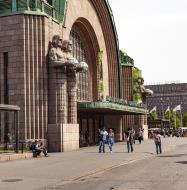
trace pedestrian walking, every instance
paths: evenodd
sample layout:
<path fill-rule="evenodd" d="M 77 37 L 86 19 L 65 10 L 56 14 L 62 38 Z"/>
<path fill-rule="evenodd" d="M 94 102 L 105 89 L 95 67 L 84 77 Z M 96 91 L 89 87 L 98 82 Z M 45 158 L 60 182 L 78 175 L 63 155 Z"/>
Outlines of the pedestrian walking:
<path fill-rule="evenodd" d="M 138 138 L 139 144 L 141 144 L 141 142 L 143 139 L 143 132 L 141 128 L 140 127 L 137 134 Z"/>
<path fill-rule="evenodd" d="M 133 128 L 131 129 L 133 140 L 134 145 L 135 143 L 135 138 L 136 140 L 135 136 L 136 138 L 136 133 L 134 129 Z"/>
<path fill-rule="evenodd" d="M 103 152 L 104 154 L 105 152 L 105 144 L 107 140 L 107 137 L 108 133 L 105 129 L 104 127 L 102 130 L 99 130 L 99 153 Z"/>
<path fill-rule="evenodd" d="M 110 129 L 108 135 L 108 143 L 110 152 L 111 154 L 113 150 L 112 150 L 114 142 L 114 133 L 112 129 Z"/>
<path fill-rule="evenodd" d="M 127 128 L 129 129 L 125 132 L 124 137 L 125 140 L 127 144 L 127 148 L 129 154 L 130 150 L 132 153 L 134 151 L 133 146 L 133 137 L 132 132 L 130 128 Z"/>
<path fill-rule="evenodd" d="M 161 136 L 159 132 L 158 130 L 154 136 L 154 140 L 156 147 L 156 153 L 159 154 L 159 153 L 162 154 L 161 141 Z"/>

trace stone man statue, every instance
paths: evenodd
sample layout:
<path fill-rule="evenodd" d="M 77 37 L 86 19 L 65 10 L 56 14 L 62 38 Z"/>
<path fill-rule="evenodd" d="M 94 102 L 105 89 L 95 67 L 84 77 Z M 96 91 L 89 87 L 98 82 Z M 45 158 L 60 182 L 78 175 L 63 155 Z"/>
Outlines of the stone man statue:
<path fill-rule="evenodd" d="M 146 96 L 148 95 L 152 95 L 153 93 L 153 91 L 149 89 L 146 89 L 144 85 L 144 79 L 142 78 L 139 79 L 140 88 L 140 92 Z"/>
<path fill-rule="evenodd" d="M 72 42 L 69 40 L 62 40 L 59 35 L 55 35 L 52 40 L 52 47 L 50 48 L 49 55 L 50 60 L 54 66 L 59 67 L 57 66 L 62 66 L 67 68 L 69 71 L 73 71 L 80 72 L 87 71 L 88 67 L 87 63 L 83 62 L 81 62 L 79 63 L 77 59 L 73 57 L 72 52 Z"/>
<path fill-rule="evenodd" d="M 145 104 L 146 100 L 146 96 L 148 96 L 153 95 L 153 91 L 149 89 L 146 89 L 144 85 L 144 79 L 143 78 L 139 78 L 138 80 L 140 92 L 142 95 L 142 100 Z"/>
<path fill-rule="evenodd" d="M 70 40 L 64 40 L 62 46 L 62 48 L 66 55 L 66 58 L 67 62 L 68 62 L 73 64 L 68 68 L 71 70 L 75 70 L 77 72 L 82 72 L 87 71 L 88 67 L 87 63 L 83 62 L 81 62 L 79 63 L 77 59 L 73 57 L 72 52 L 72 41 Z"/>
<path fill-rule="evenodd" d="M 70 53 L 69 56 L 66 50 L 65 52 L 65 49 L 63 45 L 64 43 L 62 39 L 59 37 L 61 36 L 55 35 L 52 40 L 51 46 L 52 46 L 49 51 L 49 56 L 50 60 L 54 66 L 74 66 L 73 60 L 71 59 L 70 58 Z"/>

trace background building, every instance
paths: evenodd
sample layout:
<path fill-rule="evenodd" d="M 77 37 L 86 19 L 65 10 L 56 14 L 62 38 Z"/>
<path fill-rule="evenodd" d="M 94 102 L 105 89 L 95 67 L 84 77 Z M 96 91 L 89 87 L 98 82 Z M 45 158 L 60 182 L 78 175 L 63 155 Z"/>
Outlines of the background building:
<path fill-rule="evenodd" d="M 146 87 L 152 89 L 154 92 L 153 96 L 151 96 L 147 97 L 147 106 L 149 110 L 156 106 L 156 111 L 159 118 L 160 118 L 161 120 L 169 105 L 170 109 L 174 109 L 176 106 L 181 105 L 181 113 L 187 112 L 187 83 L 172 83 L 170 84 L 166 84 L 150 85 L 146 85 Z"/>

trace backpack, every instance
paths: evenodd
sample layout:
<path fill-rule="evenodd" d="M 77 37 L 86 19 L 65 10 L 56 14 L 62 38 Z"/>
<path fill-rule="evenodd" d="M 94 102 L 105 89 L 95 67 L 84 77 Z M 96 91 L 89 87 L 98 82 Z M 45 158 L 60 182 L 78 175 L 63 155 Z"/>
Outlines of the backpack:
<path fill-rule="evenodd" d="M 155 138 L 155 143 L 161 143 L 161 141 L 160 136 L 156 135 Z"/>
<path fill-rule="evenodd" d="M 36 146 L 37 145 L 33 144 L 29 147 L 31 151 L 35 151 L 36 147 Z"/>

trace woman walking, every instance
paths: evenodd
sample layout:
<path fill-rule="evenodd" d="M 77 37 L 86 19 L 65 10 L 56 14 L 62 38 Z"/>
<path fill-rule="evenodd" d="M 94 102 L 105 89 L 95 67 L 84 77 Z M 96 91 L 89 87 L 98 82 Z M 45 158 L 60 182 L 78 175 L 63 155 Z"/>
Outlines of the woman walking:
<path fill-rule="evenodd" d="M 138 139 L 140 145 L 141 143 L 141 142 L 143 139 L 143 132 L 141 128 L 139 128 L 138 135 Z"/>
<path fill-rule="evenodd" d="M 114 142 L 114 133 L 112 129 L 109 130 L 108 139 L 108 146 L 109 144 L 110 153 L 112 153 L 112 149 Z"/>

